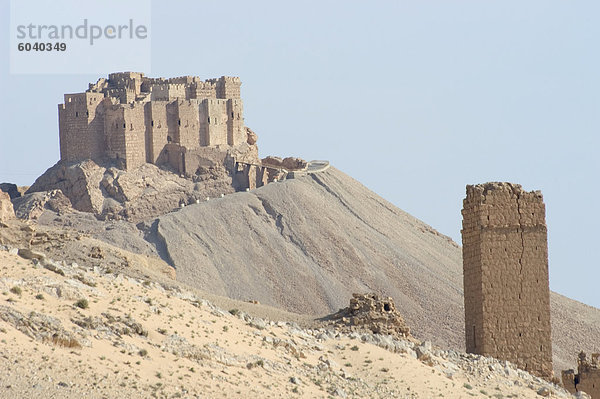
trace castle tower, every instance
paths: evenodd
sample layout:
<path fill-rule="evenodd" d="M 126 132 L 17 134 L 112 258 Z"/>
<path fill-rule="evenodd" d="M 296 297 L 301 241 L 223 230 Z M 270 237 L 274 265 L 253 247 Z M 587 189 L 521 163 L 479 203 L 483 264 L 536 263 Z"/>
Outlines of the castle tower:
<path fill-rule="evenodd" d="M 106 146 L 104 134 L 104 117 L 102 113 L 104 109 L 103 104 L 104 97 L 101 93 L 85 92 L 86 93 L 68 94 L 64 95 L 64 104 L 59 104 L 59 127 L 60 149 L 61 159 L 65 161 L 76 161 L 84 159 L 89 159 L 98 160 L 104 157 Z"/>
<path fill-rule="evenodd" d="M 240 94 L 241 82 L 238 77 L 234 77 L 222 76 L 221 78 L 208 80 L 216 84 L 216 94 L 217 98 L 224 99 L 240 99 Z"/>
<path fill-rule="evenodd" d="M 487 183 L 475 185 L 468 185 L 462 211 L 464 225 L 462 229 L 466 344 L 467 352 L 480 354 L 515 363 L 518 367 L 543 377 L 552 377 L 552 358 L 547 248 L 547 228 L 545 222 L 545 208 L 541 192 L 525 192 L 520 185 L 505 183 Z"/>

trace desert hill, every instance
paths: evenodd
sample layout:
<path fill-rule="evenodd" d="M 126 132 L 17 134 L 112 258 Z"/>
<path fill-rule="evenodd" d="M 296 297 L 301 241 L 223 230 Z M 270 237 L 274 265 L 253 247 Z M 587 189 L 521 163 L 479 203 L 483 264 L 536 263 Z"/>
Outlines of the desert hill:
<path fill-rule="evenodd" d="M 445 348 L 464 349 L 464 317 L 462 290 L 462 260 L 459 246 L 427 225 L 397 208 L 340 171 L 331 168 L 325 172 L 266 186 L 251 193 L 240 193 L 159 217 L 155 226 L 156 236 L 164 245 L 164 253 L 177 270 L 178 280 L 208 291 L 240 299 L 251 299 L 299 313 L 323 314 L 335 311 L 342 307 L 353 292 L 376 291 L 392 297 L 418 338 L 434 341 Z M 594 343 L 600 342 L 600 311 L 552 292 L 551 299 L 555 370 L 572 367 L 580 350 L 595 351 Z"/>
<path fill-rule="evenodd" d="M 443 347 L 464 350 L 464 327 L 461 250 L 452 240 L 383 199 L 340 171 L 330 167 L 327 171 L 271 184 L 251 191 L 231 194 L 197 204 L 136 224 L 125 221 L 100 222 L 87 213 L 46 211 L 39 219 L 40 224 L 55 228 L 69 226 L 123 249 L 150 257 L 158 257 L 176 269 L 177 281 L 214 294 L 241 300 L 251 300 L 293 312 L 316 316 L 332 313 L 343 307 L 354 292 L 375 292 L 392 297 L 417 338 L 431 341 Z M 552 292 L 551 299 L 555 370 L 574 367 L 578 351 L 595 352 L 594 343 L 600 342 L 600 311 Z M 49 248 L 51 255 L 61 255 L 56 249 Z"/>
<path fill-rule="evenodd" d="M 367 333 L 344 332 L 333 329 L 306 329 L 293 322 L 263 319 L 242 311 L 278 313 L 263 306 L 214 297 L 215 302 L 207 301 L 204 294 L 165 279 L 161 265 L 148 265 L 136 255 L 112 248 L 100 242 L 97 247 L 107 258 L 100 266 L 49 258 L 43 253 L 0 244 L 0 292 L 4 299 L 0 305 L 0 398 L 245 398 L 257 396 L 267 398 L 350 398 L 431 398 L 508 397 L 531 398 L 542 397 L 567 398 L 572 396 L 560 388 L 520 370 L 506 362 L 437 348 L 430 343 Z M 131 277 L 107 266 L 118 256 L 130 259 L 128 273 L 135 269 L 147 277 Z M 67 243 L 72 237 L 61 236 L 55 243 Z M 73 239 L 91 243 L 84 235 Z M 25 226 L 9 225 L 17 229 Z"/>

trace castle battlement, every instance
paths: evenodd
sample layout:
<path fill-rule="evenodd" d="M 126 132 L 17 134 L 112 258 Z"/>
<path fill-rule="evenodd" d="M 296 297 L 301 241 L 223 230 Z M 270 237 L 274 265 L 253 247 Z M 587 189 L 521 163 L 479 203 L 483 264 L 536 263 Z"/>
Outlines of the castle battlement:
<path fill-rule="evenodd" d="M 87 91 L 81 93 L 65 94 L 64 103 L 59 105 L 59 119 L 61 160 L 69 161 L 117 159 L 124 168 L 132 168 L 146 162 L 157 164 L 168 143 L 190 149 L 205 147 L 231 147 L 246 142 L 246 133 L 243 121 L 243 106 L 240 94 L 241 80 L 237 77 L 225 77 L 203 80 L 195 76 L 185 76 L 166 79 L 162 78 L 149 78 L 138 72 L 119 72 L 109 74 L 108 78 L 101 78 L 94 84 L 90 83 Z"/>

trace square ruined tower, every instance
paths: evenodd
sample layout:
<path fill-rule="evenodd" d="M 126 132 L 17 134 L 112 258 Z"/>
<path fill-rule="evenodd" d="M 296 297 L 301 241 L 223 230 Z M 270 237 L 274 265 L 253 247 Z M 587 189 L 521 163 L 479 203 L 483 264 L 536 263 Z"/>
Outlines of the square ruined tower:
<path fill-rule="evenodd" d="M 545 221 L 545 208 L 541 191 L 525 192 L 520 185 L 508 183 L 487 183 L 475 185 L 468 185 L 462 211 L 463 219 L 462 239 L 463 245 L 463 256 L 466 351 L 510 361 L 521 368 L 543 377 L 552 377 L 552 357 L 547 246 L 547 229 Z"/>

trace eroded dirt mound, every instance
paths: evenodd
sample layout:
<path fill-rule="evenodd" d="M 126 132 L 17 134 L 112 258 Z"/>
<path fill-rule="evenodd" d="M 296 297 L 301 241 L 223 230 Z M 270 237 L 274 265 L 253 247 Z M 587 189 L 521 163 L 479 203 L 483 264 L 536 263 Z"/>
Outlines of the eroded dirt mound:
<path fill-rule="evenodd" d="M 349 306 L 323 319 L 326 325 L 335 326 L 336 329 L 349 332 L 360 331 L 368 331 L 375 334 L 390 335 L 405 338 L 411 337 L 409 328 L 401 315 L 396 308 L 393 300 L 390 296 L 384 298 L 374 293 L 364 294 L 359 294 L 355 293 L 351 299 Z"/>

